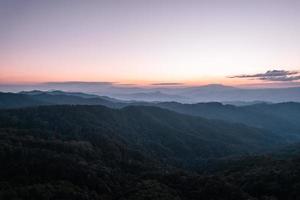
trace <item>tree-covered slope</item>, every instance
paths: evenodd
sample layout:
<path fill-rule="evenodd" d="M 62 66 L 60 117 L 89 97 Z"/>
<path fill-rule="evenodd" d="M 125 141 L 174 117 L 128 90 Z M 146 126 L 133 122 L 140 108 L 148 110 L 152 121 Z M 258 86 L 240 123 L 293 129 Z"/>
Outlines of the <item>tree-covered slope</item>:
<path fill-rule="evenodd" d="M 30 96 L 24 94 L 8 93 L 4 93 L 0 92 L 0 109 L 9 108 L 18 108 L 35 106 L 40 105 L 47 105 L 47 103 L 33 98 Z"/>
<path fill-rule="evenodd" d="M 300 198 L 300 154 L 299 150 L 300 144 L 296 145 L 293 145 L 270 154 L 259 156 L 240 157 L 239 159 L 229 160 L 224 160 L 215 165 L 216 171 L 209 173 L 215 177 L 222 177 L 226 182 L 239 187 L 243 191 L 258 199 L 278 199 L 282 200 L 286 199 L 291 200 L 295 200 Z"/>
<path fill-rule="evenodd" d="M 235 186 L 226 182 L 220 178 L 213 178 L 198 175 L 163 165 L 156 161 L 150 160 L 140 153 L 132 150 L 126 145 L 113 142 L 109 139 L 96 134 L 88 140 L 78 137 L 70 133 L 67 139 L 57 134 L 43 130 L 13 129 L 14 128 L 5 129 L 1 128 L 0 134 L 0 199 L 49 200 L 54 200 L 58 199 L 69 200 L 73 199 L 82 200 L 98 200 L 129 199 L 178 200 L 215 199 L 238 200 L 248 199 L 249 195 L 239 189 Z M 216 190 L 220 191 L 218 193 L 214 192 Z"/>
<path fill-rule="evenodd" d="M 102 105 L 114 108 L 118 108 L 124 106 L 124 103 L 118 101 L 114 99 L 106 97 L 102 97 L 94 95 L 90 95 L 82 93 L 70 93 L 59 91 L 48 92 L 36 91 L 30 91 L 32 92 L 10 93 L 0 93 L 0 109 L 16 108 L 29 107 L 44 105 Z"/>
<path fill-rule="evenodd" d="M 62 135 L 67 138 L 69 135 L 81 137 L 89 137 L 96 134 L 111 138 L 113 136 L 115 141 L 122 142 L 148 154 L 156 158 L 172 160 L 173 162 L 181 161 L 191 162 L 201 158 L 219 157 L 264 151 L 283 143 L 282 138 L 276 135 L 264 130 L 253 128 L 240 124 L 234 124 L 184 115 L 154 107 L 132 106 L 117 110 L 101 106 L 49 106 L 47 107 L 39 107 L 24 109 L 2 111 L 0 114 L 0 127 L 7 128 L 12 127 L 24 129 L 37 129 L 51 131 Z"/>
<path fill-rule="evenodd" d="M 293 138 L 298 135 L 299 139 L 300 131 L 300 104 L 291 102 L 274 104 L 258 104 L 247 106 L 242 106 L 224 105 L 220 103 L 208 103 L 188 104 L 184 104 L 173 102 L 167 102 L 163 103 L 158 103 L 157 106 L 181 113 L 196 116 L 198 116 L 210 119 L 217 119 L 232 122 L 242 123 L 251 126 L 270 130 L 271 131 L 276 132 L 288 137 L 293 136 Z"/>
<path fill-rule="evenodd" d="M 239 200 L 275 198 L 280 199 L 298 199 L 297 186 L 300 182 L 297 162 L 293 160 L 278 162 L 272 159 L 261 162 L 254 157 L 248 157 L 239 161 L 230 161 L 215 170 L 207 170 L 207 174 L 199 174 L 207 169 L 197 169 L 198 162 L 208 159 L 228 159 L 228 156 L 243 156 L 247 154 L 271 149 L 281 144 L 281 138 L 269 132 L 239 124 L 234 124 L 184 115 L 154 107 L 133 106 L 120 109 L 112 109 L 102 106 L 44 106 L 28 108 L 1 110 L 0 115 L 0 199 L 28 199 L 33 200 L 48 199 L 98 199 L 111 200 L 115 199 L 192 200 L 200 199 L 215 200 Z M 279 175 L 274 178 L 274 173 Z"/>

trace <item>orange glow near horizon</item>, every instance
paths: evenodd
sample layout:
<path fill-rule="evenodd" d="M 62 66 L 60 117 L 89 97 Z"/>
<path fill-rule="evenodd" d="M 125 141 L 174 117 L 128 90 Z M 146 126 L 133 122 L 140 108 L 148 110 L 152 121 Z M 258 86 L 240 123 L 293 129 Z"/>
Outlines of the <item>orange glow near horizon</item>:
<path fill-rule="evenodd" d="M 234 86 L 252 84 L 262 84 L 265 82 L 260 80 L 250 82 L 246 79 L 231 79 L 226 77 L 218 76 L 205 76 L 193 79 L 167 79 L 169 80 L 163 79 L 151 79 L 151 77 L 142 79 L 120 79 L 108 78 L 86 77 L 82 78 L 82 76 L 77 77 L 75 76 L 69 76 L 59 73 L 60 76 L 54 75 L 56 76 L 43 76 L 39 75 L 33 76 L 34 75 L 29 76 L 23 75 L 25 76 L 6 76 L 2 74 L 0 78 L 0 84 L 39 84 L 49 82 L 70 82 L 74 81 L 83 82 L 111 82 L 117 85 L 130 86 L 142 86 L 146 87 L 149 86 L 153 87 L 153 84 L 164 83 L 179 83 L 174 85 L 167 85 L 167 87 L 171 87 L 194 86 L 198 86 L 212 84 L 221 84 L 230 86 Z"/>
<path fill-rule="evenodd" d="M 83 1 L 62 1 L 38 1 L 32 2 L 22 1 L 0 2 L 0 20 L 1 31 L 0 36 L 0 84 L 6 84 L 78 81 L 92 82 L 114 82 L 144 86 L 162 82 L 181 83 L 188 85 L 204 85 L 209 84 L 240 85 L 269 83 L 265 81 L 243 79 L 231 79 L 226 77 L 234 75 L 264 73 L 269 70 L 300 70 L 300 34 L 299 17 L 300 1 L 287 3 L 283 1 L 272 2 L 272 7 L 268 1 L 221 1 L 217 3 L 213 1 L 176 1 L 161 3 L 154 1 L 94 1 L 87 3 Z M 293 80 L 289 82 L 296 82 L 300 80 Z"/>

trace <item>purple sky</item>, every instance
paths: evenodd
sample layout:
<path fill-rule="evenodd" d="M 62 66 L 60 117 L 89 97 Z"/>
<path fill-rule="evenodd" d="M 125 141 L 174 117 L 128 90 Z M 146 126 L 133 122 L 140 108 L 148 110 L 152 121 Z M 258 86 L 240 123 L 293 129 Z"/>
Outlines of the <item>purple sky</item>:
<path fill-rule="evenodd" d="M 158 82 L 202 83 L 251 84 L 259 82 L 258 80 L 232 79 L 226 77 L 241 74 L 251 74 L 264 73 L 269 70 L 300 70 L 300 0 L 294 0 L 253 0 L 219 1 L 209 0 L 205 1 L 171 0 L 167 1 L 161 0 L 122 0 L 118 1 L 110 0 L 105 1 L 73 0 L 0 0 L 0 83 L 29 82 L 68 81 L 115 81 L 125 83 L 136 83 L 140 84 Z"/>

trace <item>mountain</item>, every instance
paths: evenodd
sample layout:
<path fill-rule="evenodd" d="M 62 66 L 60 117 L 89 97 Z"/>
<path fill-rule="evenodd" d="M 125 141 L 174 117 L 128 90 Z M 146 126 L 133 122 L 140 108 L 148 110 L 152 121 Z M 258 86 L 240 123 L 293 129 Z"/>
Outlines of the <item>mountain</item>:
<path fill-rule="evenodd" d="M 159 158 L 159 160 L 166 160 L 173 163 L 184 163 L 188 165 L 195 163 L 204 158 L 214 158 L 266 151 L 284 143 L 284 138 L 267 131 L 250 127 L 240 124 L 234 124 L 184 115 L 155 107 L 132 106 L 117 110 L 101 106 L 49 106 L 15 110 L 3 110 L 0 115 L 0 127 L 5 128 L 13 127 L 24 128 L 30 127 L 37 129 L 58 132 L 64 137 L 68 137 L 70 133 L 83 137 L 89 137 L 96 134 L 100 134 L 104 137 L 110 138 L 114 137 L 114 141 L 121 144 L 123 143 L 146 154 L 150 157 Z"/>
<path fill-rule="evenodd" d="M 242 123 L 249 126 L 266 129 L 276 133 L 284 135 L 284 137 L 288 137 L 292 140 L 299 138 L 300 128 L 300 103 L 289 102 L 283 103 L 277 103 L 273 104 L 269 103 L 261 103 L 257 102 L 249 105 L 237 106 L 215 102 L 191 104 L 186 104 L 175 102 L 156 102 L 128 101 L 124 101 L 103 96 L 99 96 L 80 93 L 72 93 L 60 91 L 50 91 L 46 92 L 42 91 L 29 91 L 31 92 L 13 93 L 0 93 L 0 108 L 15 108 L 36 106 L 43 105 L 103 105 L 112 108 L 122 108 L 130 105 L 141 106 L 153 106 L 171 110 L 183 114 L 195 116 L 199 116 L 204 118 L 221 120 L 233 123 Z"/>
<path fill-rule="evenodd" d="M 58 105 L 70 105 L 68 104 L 75 105 L 106 105 L 104 106 L 113 107 L 118 105 L 108 100 L 104 99 L 100 97 L 88 98 L 84 98 L 77 96 L 67 95 L 63 94 L 51 95 L 53 94 L 42 93 L 44 94 L 34 95 L 34 99 L 51 104 Z"/>
<path fill-rule="evenodd" d="M 300 102 L 300 87 L 280 88 L 274 88 L 252 89 L 248 89 L 232 87 L 220 85 L 206 85 L 208 86 L 193 87 L 189 88 L 185 88 L 178 90 L 178 94 L 184 96 L 188 98 L 193 102 L 205 102 L 216 101 L 220 102 L 237 101 L 246 101 L 244 102 L 255 101 L 278 102 L 284 102 L 291 101 Z"/>
<path fill-rule="evenodd" d="M 153 92 L 142 92 L 138 93 L 120 94 L 113 94 L 114 97 L 125 100 L 130 101 L 128 100 L 141 101 L 145 101 L 149 102 L 158 101 L 178 101 L 180 102 L 185 101 L 188 99 L 184 97 L 179 95 L 173 95 L 165 93 L 159 91 L 155 91 Z"/>
<path fill-rule="evenodd" d="M 258 104 L 272 104 L 272 103 L 265 101 L 226 101 L 222 102 L 222 104 L 227 105 L 242 106 L 246 106 Z"/>
<path fill-rule="evenodd" d="M 4 93 L 0 92 L 0 108 L 17 108 L 34 106 L 41 105 L 47 105 L 47 103 L 45 102 L 43 102 L 37 99 L 35 99 L 30 96 L 24 94 L 8 93 Z"/>
<path fill-rule="evenodd" d="M 256 199 L 276 199 L 280 200 L 289 199 L 299 199 L 300 195 L 299 191 L 300 175 L 300 156 L 299 152 L 292 154 L 287 154 L 288 148 L 287 149 L 284 157 L 281 152 L 260 156 L 253 156 L 230 160 L 225 160 L 215 165 L 217 171 L 210 172 L 211 176 L 215 177 L 216 179 L 221 177 L 226 182 L 233 185 L 239 186 L 240 189 Z M 299 150 L 299 144 L 297 146 Z"/>
<path fill-rule="evenodd" d="M 0 199 L 28 199 L 39 200 L 49 199 L 108 200 L 117 199 L 192 200 L 201 199 L 214 200 L 218 199 L 225 200 L 273 199 L 284 200 L 296 199 L 300 196 L 298 186 L 300 182 L 298 153 L 293 150 L 285 150 L 284 153 L 294 152 L 291 156 L 283 158 L 270 154 L 263 156 L 249 156 L 253 153 L 262 153 L 268 150 L 276 149 L 285 143 L 283 138 L 267 131 L 250 127 L 240 124 L 234 124 L 179 114 L 174 112 L 155 107 L 131 106 L 120 109 L 112 109 L 102 106 L 59 105 L 55 106 L 43 106 L 18 109 L 0 110 Z M 298 149 L 297 145 L 293 145 L 292 149 Z M 213 166 L 208 163 L 218 163 Z M 204 163 L 198 166 L 197 162 Z"/>
<path fill-rule="evenodd" d="M 45 91 L 54 90 L 73 91 L 92 94 L 102 96 L 106 96 L 128 100 L 157 101 L 177 101 L 183 103 L 193 103 L 217 101 L 218 102 L 246 102 L 259 101 L 275 103 L 286 102 L 300 102 L 300 87 L 270 88 L 245 88 L 235 87 L 218 84 L 212 84 L 200 86 L 191 86 L 181 85 L 168 87 L 164 85 L 160 86 L 154 85 L 147 87 L 141 87 L 134 85 L 124 85 L 115 83 L 101 82 L 60 82 L 56 83 L 47 83 L 32 85 L 0 85 L 0 91 L 26 91 L 39 89 Z"/>
<path fill-rule="evenodd" d="M 30 91 L 23 91 L 19 92 L 20 94 L 33 95 L 31 96 L 44 94 L 55 95 L 64 95 L 80 97 L 85 98 L 94 98 L 99 97 L 99 96 L 91 94 L 89 94 L 78 92 L 66 92 L 58 90 L 49 91 L 34 90 Z"/>
<path fill-rule="evenodd" d="M 291 136 L 294 140 L 296 136 L 298 139 L 300 135 L 300 103 L 295 103 L 291 102 L 274 104 L 266 104 L 266 103 L 250 105 L 251 106 L 242 106 L 224 105 L 220 103 L 215 102 L 209 103 L 187 104 L 183 104 L 175 102 L 165 102 L 156 104 L 157 106 L 184 114 L 203 117 L 210 119 L 215 119 L 222 120 L 230 122 L 238 123 L 242 123 L 254 127 L 267 129 L 271 131 L 279 133 L 286 136 Z"/>
<path fill-rule="evenodd" d="M 92 99 L 99 98 L 107 100 L 113 102 L 124 102 L 118 99 L 113 98 L 106 96 L 101 96 L 93 94 L 90 94 L 78 92 L 67 92 L 58 90 L 48 91 L 33 90 L 31 91 L 23 91 L 18 93 L 22 94 L 31 95 L 31 96 L 38 95 L 46 94 L 51 95 L 58 96 L 56 95 L 72 96 L 77 97 L 81 97 L 87 99 Z"/>
<path fill-rule="evenodd" d="M 34 90 L 36 91 L 23 92 L 17 93 L 0 93 L 0 108 L 16 108 L 36 106 L 43 105 L 104 105 L 110 107 L 122 107 L 124 103 L 120 100 L 115 99 L 108 97 L 100 97 L 100 96 L 81 93 L 72 93 L 60 91 L 46 91 L 48 92 Z"/>
<path fill-rule="evenodd" d="M 233 123 L 242 123 L 253 127 L 262 128 L 283 135 L 283 136 L 292 140 L 299 138 L 300 128 L 300 104 L 291 102 L 274 104 L 268 103 L 259 103 L 241 106 L 227 105 L 215 102 L 191 104 L 185 104 L 174 102 L 153 102 L 123 101 L 107 97 L 78 93 L 71 93 L 59 91 L 51 91 L 47 92 L 39 91 L 30 91 L 32 92 L 12 93 L 0 93 L 0 108 L 15 108 L 36 106 L 43 105 L 103 105 L 112 108 L 122 108 L 130 105 L 141 106 L 153 106 L 171 110 L 183 114 L 195 116 L 199 116 L 204 118 L 221 120 Z"/>

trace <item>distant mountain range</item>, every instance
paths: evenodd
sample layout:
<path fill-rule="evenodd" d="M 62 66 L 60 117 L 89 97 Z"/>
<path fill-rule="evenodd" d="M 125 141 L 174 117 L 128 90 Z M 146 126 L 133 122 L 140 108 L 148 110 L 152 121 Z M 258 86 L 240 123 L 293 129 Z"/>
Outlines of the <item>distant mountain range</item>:
<path fill-rule="evenodd" d="M 266 129 L 276 133 L 285 134 L 286 138 L 294 139 L 300 137 L 300 103 L 290 102 L 273 104 L 269 103 L 253 102 L 253 104 L 242 106 L 229 105 L 216 102 L 191 104 L 186 104 L 175 102 L 155 102 L 133 101 L 124 101 L 104 96 L 91 95 L 82 93 L 72 93 L 60 91 L 29 91 L 31 92 L 11 93 L 0 93 L 0 108 L 17 108 L 38 106 L 45 105 L 101 105 L 113 108 L 123 108 L 129 106 L 145 106 L 158 107 L 176 112 L 182 114 L 201 117 L 209 119 L 214 119 L 221 120 L 233 123 L 242 123 L 249 126 Z"/>
<path fill-rule="evenodd" d="M 0 85 L 0 91 L 13 92 L 36 90 L 36 89 L 45 91 L 54 90 L 73 91 L 98 95 L 103 96 L 107 96 L 124 100 L 131 101 L 175 101 L 183 103 L 193 103 L 217 101 L 218 102 L 248 102 L 259 101 L 276 103 L 289 101 L 300 102 L 300 87 L 278 88 L 254 88 L 250 89 L 227 86 L 219 84 L 213 84 L 202 86 L 191 87 L 185 86 L 174 86 L 170 87 L 164 86 L 140 87 L 134 86 L 125 86 L 112 83 L 102 82 L 97 83 L 97 82 L 64 82 L 60 83 L 48 83 L 33 85 Z"/>
<path fill-rule="evenodd" d="M 36 91 L 23 92 L 17 93 L 0 93 L 0 108 L 13 108 L 28 107 L 42 105 L 102 105 L 110 107 L 120 107 L 124 104 L 119 102 L 121 101 L 109 97 L 85 94 L 83 93 L 73 93 L 58 91 L 51 91 L 47 92 L 34 90 Z"/>
<path fill-rule="evenodd" d="M 155 91 L 151 92 L 142 92 L 138 93 L 122 94 L 114 94 L 113 96 L 119 99 L 130 101 L 145 101 L 149 102 L 164 101 L 176 101 L 183 102 L 188 101 L 188 97 L 187 99 L 186 97 L 174 94 L 169 94 L 158 91 Z"/>
<path fill-rule="evenodd" d="M 0 93 L 0 186 L 0 199 L 137 199 L 195 200 L 200 199 L 214 200 L 218 199 L 231 200 L 267 199 L 290 200 L 299 198 L 300 172 L 300 153 L 299 149 L 300 133 L 300 103 L 290 102 L 281 103 L 249 102 L 235 102 L 230 105 L 217 102 L 187 104 L 176 102 L 149 102 L 134 100 L 126 101 L 104 96 L 91 95 L 79 92 L 47 91 L 36 90 L 17 93 Z M 223 87 L 214 86 L 218 91 Z"/>

